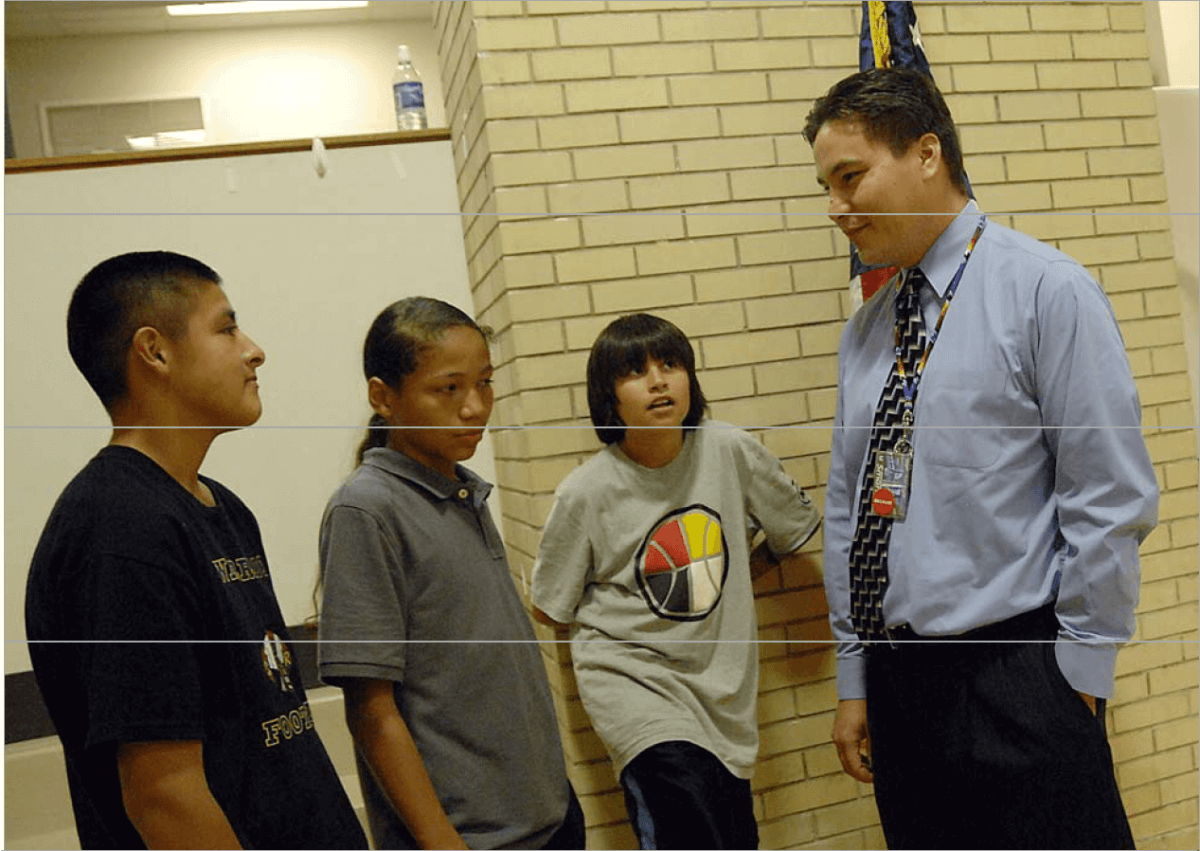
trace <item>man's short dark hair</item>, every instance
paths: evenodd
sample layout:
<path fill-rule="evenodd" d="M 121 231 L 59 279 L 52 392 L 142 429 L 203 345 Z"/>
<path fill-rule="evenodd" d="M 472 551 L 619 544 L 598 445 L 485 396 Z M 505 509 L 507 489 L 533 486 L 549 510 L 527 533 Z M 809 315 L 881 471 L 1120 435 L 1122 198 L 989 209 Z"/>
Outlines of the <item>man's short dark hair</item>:
<path fill-rule="evenodd" d="M 220 284 L 220 278 L 214 270 L 198 260 L 168 251 L 124 253 L 101 262 L 86 274 L 74 290 L 67 314 L 68 349 L 75 364 L 108 410 L 126 395 L 127 389 L 127 357 L 136 329 L 146 326 L 153 327 L 170 339 L 178 339 L 185 333 L 187 318 L 195 291 L 204 283 Z"/>
<path fill-rule="evenodd" d="M 696 374 L 694 351 L 688 338 L 678 327 L 666 320 L 646 313 L 638 313 L 620 317 L 605 328 L 594 343 L 587 364 L 587 387 L 589 411 L 598 438 L 606 444 L 617 443 L 624 439 L 626 432 L 625 424 L 617 413 L 616 383 L 618 379 L 643 368 L 650 358 L 681 365 L 686 368 L 689 380 L 690 405 L 682 424 L 686 428 L 696 428 L 708 407 Z"/>
<path fill-rule="evenodd" d="M 894 156 L 900 157 L 925 133 L 934 133 L 940 141 L 942 156 L 955 187 L 969 194 L 969 186 L 964 166 L 961 145 L 953 119 L 943 97 L 934 82 L 923 73 L 910 69 L 890 68 L 861 71 L 834 84 L 824 96 L 816 100 L 806 119 L 804 135 L 811 146 L 823 124 L 834 121 L 857 125 L 868 139 L 886 144 Z"/>

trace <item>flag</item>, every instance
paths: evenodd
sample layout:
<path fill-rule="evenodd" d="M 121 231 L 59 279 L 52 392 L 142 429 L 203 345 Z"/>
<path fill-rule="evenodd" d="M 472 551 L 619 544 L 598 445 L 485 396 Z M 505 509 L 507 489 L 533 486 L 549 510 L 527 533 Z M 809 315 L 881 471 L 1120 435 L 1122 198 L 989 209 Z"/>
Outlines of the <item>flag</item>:
<path fill-rule="evenodd" d="M 913 4 L 910 0 L 863 0 L 862 5 L 862 21 L 859 49 L 860 70 L 891 67 L 914 68 L 932 79 L 932 73 L 922 45 Z M 851 298 L 855 308 L 868 299 L 896 273 L 897 268 L 890 266 L 869 266 L 861 262 L 855 248 L 851 244 L 850 253 Z"/>

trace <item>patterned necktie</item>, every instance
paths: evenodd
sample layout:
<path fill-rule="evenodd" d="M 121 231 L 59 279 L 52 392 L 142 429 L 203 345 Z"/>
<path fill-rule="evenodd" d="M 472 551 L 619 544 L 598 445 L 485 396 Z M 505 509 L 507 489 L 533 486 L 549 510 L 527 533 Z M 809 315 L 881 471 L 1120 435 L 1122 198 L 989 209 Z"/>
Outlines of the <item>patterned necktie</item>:
<path fill-rule="evenodd" d="M 871 509 L 875 461 L 878 452 L 890 450 L 899 439 L 903 429 L 898 428 L 906 407 L 903 385 L 894 360 L 875 413 L 865 475 L 859 499 L 857 525 L 850 551 L 851 622 L 862 641 L 886 641 L 882 604 L 888 582 L 887 555 L 893 519 L 875 514 Z M 919 299 L 920 287 L 928 281 L 918 268 L 913 268 L 898 291 L 896 311 L 901 330 L 899 342 L 908 378 L 912 380 L 916 365 L 926 346 L 926 337 Z"/>

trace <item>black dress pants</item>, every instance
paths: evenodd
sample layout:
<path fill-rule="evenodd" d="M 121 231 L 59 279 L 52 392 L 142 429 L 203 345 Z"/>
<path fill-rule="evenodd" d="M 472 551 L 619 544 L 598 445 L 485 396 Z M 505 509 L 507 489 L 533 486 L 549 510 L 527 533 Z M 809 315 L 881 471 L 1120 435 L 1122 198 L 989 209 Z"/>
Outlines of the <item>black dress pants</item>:
<path fill-rule="evenodd" d="M 1104 700 L 1095 715 L 1064 678 L 1055 659 L 1054 640 L 1059 626 L 1050 606 L 951 640 L 872 646 L 867 651 L 867 703 L 877 804 L 888 848 L 1118 849 L 1135 847 L 1117 786 L 1103 722 Z"/>

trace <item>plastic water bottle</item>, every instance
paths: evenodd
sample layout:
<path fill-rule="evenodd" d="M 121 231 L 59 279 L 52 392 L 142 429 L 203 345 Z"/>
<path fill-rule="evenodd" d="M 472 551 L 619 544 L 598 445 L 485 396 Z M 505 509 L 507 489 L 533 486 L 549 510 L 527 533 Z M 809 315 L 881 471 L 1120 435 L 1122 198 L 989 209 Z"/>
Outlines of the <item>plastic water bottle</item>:
<path fill-rule="evenodd" d="M 407 45 L 401 44 L 398 48 L 398 63 L 393 78 L 393 90 L 397 127 L 402 130 L 415 130 L 427 128 L 423 86 L 420 76 L 413 65 Z"/>

